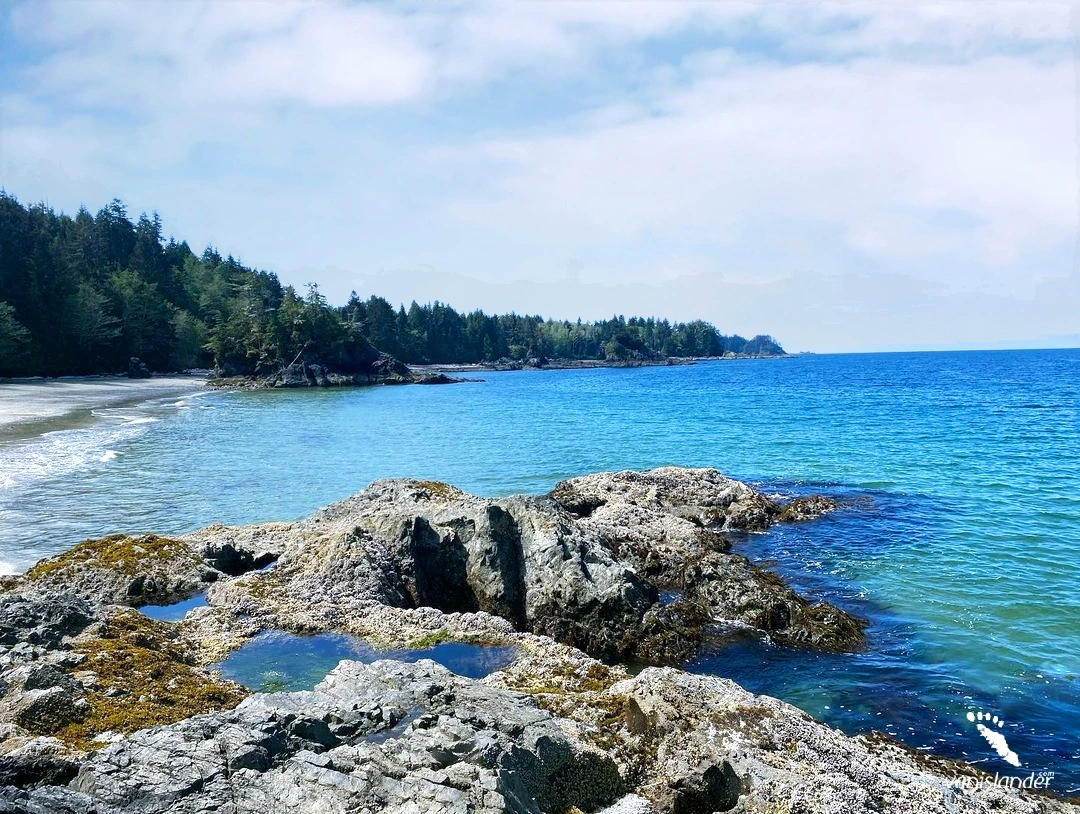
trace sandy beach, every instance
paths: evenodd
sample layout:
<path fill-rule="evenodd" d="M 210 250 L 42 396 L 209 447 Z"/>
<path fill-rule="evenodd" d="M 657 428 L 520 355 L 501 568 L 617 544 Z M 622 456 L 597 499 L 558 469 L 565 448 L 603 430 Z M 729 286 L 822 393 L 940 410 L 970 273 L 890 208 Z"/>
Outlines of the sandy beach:
<path fill-rule="evenodd" d="M 191 376 L 175 376 L 149 379 L 131 379 L 120 377 L 77 377 L 54 379 L 14 380 L 0 383 L 0 442 L 33 436 L 43 432 L 75 426 L 90 418 L 92 410 L 110 407 L 119 407 L 155 398 L 197 391 L 205 385 L 205 378 Z"/>

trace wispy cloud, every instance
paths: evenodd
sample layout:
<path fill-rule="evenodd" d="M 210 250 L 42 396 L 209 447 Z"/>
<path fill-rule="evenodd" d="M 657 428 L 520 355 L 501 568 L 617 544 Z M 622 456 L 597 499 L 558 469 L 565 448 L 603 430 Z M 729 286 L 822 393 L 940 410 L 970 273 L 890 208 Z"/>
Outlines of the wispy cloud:
<path fill-rule="evenodd" d="M 1008 336 L 1077 332 L 1058 304 L 1075 293 L 1078 206 L 1075 7 L 1040 3 L 798 4 L 639 2 L 264 3 L 28 2 L 11 7 L 0 31 L 8 47 L 0 77 L 0 173 L 9 192 L 69 209 L 123 196 L 136 210 L 158 208 L 178 235 L 221 245 L 296 282 L 317 277 L 338 298 L 380 269 L 432 267 L 450 279 L 528 280 L 516 310 L 534 311 L 526 299 L 579 263 L 586 283 L 560 313 L 630 310 L 625 281 L 673 292 L 649 301 L 675 309 L 674 317 L 734 318 L 724 302 L 742 301 L 740 317 L 781 335 L 823 342 L 821 308 L 787 309 L 779 326 L 766 298 L 737 295 L 734 283 L 782 299 L 775 287 L 806 279 L 835 294 L 839 279 L 855 300 L 829 317 L 839 323 L 829 346 L 887 345 L 859 314 L 901 313 L 896 281 L 901 279 L 925 301 L 967 311 L 948 321 L 959 343 L 970 333 L 987 301 L 1011 303 L 1027 327 L 1008 326 Z M 437 295 L 452 301 L 512 290 L 461 285 Z M 702 299 L 697 280 L 732 296 Z M 1041 325 L 1035 295 L 1055 323 Z M 920 305 L 906 320 L 940 310 Z"/>

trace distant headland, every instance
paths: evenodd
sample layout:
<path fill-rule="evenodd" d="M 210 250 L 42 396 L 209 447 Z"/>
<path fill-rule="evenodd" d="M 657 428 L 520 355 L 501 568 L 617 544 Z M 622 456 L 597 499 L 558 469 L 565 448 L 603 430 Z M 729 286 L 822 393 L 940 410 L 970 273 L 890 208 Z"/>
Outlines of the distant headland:
<path fill-rule="evenodd" d="M 394 307 L 378 295 L 363 300 L 354 292 L 344 306 L 332 306 L 314 283 L 301 294 L 269 272 L 252 269 L 210 247 L 197 256 L 186 243 L 164 238 L 159 215 L 130 220 L 122 202 L 114 200 L 94 215 L 82 207 L 73 218 L 41 204 L 25 206 L 5 192 L 0 192 L 0 377 L 126 374 L 132 377 L 197 369 L 230 381 L 255 381 L 274 386 L 445 381 L 445 372 L 411 370 L 409 366 L 502 369 L 673 364 L 696 358 L 784 356 L 784 349 L 770 336 L 724 335 L 708 322 L 618 316 L 593 322 L 546 319 L 537 315 L 461 313 L 443 302 Z"/>

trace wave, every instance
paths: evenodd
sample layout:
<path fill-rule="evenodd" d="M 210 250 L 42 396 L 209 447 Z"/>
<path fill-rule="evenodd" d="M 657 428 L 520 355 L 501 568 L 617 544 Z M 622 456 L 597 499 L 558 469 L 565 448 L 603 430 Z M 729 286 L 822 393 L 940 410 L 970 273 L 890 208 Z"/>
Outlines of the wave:
<path fill-rule="evenodd" d="M 0 576 L 10 576 L 18 573 L 18 571 L 14 566 L 14 565 L 4 560 L 0 560 Z"/>
<path fill-rule="evenodd" d="M 111 462 L 124 453 L 120 450 L 125 444 L 145 433 L 150 426 L 159 422 L 162 418 L 138 412 L 134 409 L 112 410 L 106 408 L 90 412 L 97 421 L 91 426 L 45 432 L 34 438 L 0 447 L 0 490 L 14 490 L 32 483 L 90 470 Z M 161 410 L 162 405 L 158 404 L 147 408 Z"/>

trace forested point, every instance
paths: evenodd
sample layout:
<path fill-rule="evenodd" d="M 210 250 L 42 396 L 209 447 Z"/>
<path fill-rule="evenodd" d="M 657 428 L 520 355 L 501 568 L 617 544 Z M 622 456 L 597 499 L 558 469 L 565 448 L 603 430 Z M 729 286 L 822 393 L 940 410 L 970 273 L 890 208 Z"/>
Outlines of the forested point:
<path fill-rule="evenodd" d="M 616 317 L 591 323 L 546 320 L 539 316 L 463 314 L 443 303 L 394 307 L 378 295 L 362 301 L 354 292 L 345 306 L 332 306 L 312 283 L 302 295 L 271 273 L 252 269 L 210 247 L 197 256 L 184 241 L 164 240 L 159 215 L 131 220 L 120 200 L 114 200 L 94 215 L 82 207 L 73 218 L 41 204 L 26 206 L 0 190 L 0 376 L 50 376 L 126 372 L 133 356 L 155 372 L 213 368 L 228 376 L 268 376 L 299 360 L 348 375 L 369 367 L 376 349 L 411 364 L 455 364 L 493 362 L 501 359 L 648 360 L 670 357 L 783 354 L 783 349 L 770 336 L 724 336 L 707 322 L 670 323 L 666 320 Z"/>

